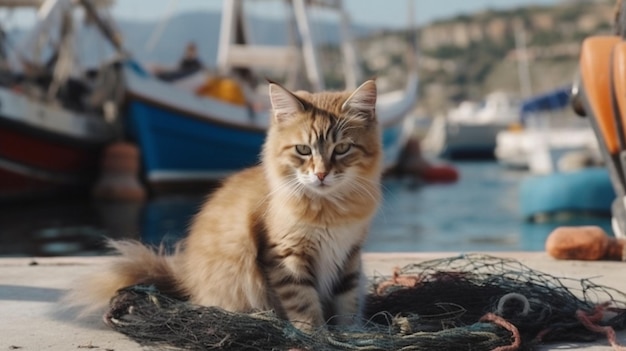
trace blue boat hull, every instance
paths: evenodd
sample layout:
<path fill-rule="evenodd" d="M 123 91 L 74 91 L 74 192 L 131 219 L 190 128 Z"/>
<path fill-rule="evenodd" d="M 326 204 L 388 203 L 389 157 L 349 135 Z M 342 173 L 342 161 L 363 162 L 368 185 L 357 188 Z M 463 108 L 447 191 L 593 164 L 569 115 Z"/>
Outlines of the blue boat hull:
<path fill-rule="evenodd" d="M 210 179 L 218 179 L 229 173 L 258 163 L 260 151 L 265 135 L 263 130 L 244 129 L 218 124 L 142 101 L 131 101 L 128 106 L 128 133 L 139 144 L 142 154 L 143 169 L 149 181 L 184 181 Z"/>
<path fill-rule="evenodd" d="M 573 172 L 563 172 L 542 176 L 529 177 L 520 184 L 520 208 L 522 216 L 526 219 L 532 219 L 538 216 L 563 213 L 579 213 L 596 214 L 609 216 L 611 212 L 611 205 L 616 196 L 606 168 L 591 168 Z"/>

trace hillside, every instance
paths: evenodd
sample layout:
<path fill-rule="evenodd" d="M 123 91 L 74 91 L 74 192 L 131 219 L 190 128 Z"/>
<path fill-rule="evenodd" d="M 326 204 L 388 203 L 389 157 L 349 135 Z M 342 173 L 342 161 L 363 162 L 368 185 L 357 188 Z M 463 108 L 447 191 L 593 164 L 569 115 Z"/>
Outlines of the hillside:
<path fill-rule="evenodd" d="M 569 0 L 552 7 L 527 7 L 504 11 L 488 11 L 469 16 L 461 16 L 433 23 L 417 30 L 421 52 L 419 59 L 419 70 L 422 83 L 420 91 L 420 106 L 429 114 L 440 112 L 465 99 L 477 100 L 493 90 L 503 90 L 523 97 L 519 72 L 527 61 L 530 74 L 530 93 L 537 94 L 571 82 L 575 74 L 580 46 L 582 39 L 589 35 L 611 33 L 614 0 Z M 394 52 L 389 50 L 390 38 L 405 38 L 408 32 L 387 32 L 361 42 L 365 52 L 379 52 L 375 55 L 365 56 L 365 65 L 372 71 L 384 72 L 394 70 L 393 64 L 380 68 L 378 56 L 382 51 L 399 58 L 405 48 L 399 48 Z"/>

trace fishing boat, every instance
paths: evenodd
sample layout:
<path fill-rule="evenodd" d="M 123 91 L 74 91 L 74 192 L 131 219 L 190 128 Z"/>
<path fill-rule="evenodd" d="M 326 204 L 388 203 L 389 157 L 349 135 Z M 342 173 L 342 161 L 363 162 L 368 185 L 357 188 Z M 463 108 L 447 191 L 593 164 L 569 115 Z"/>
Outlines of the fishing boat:
<path fill-rule="evenodd" d="M 217 58 L 217 69 L 211 72 L 201 71 L 176 81 L 164 80 L 136 62 L 127 62 L 124 70 L 127 90 L 126 107 L 126 134 L 138 145 L 142 155 L 143 178 L 153 192 L 157 192 L 212 183 L 233 172 L 257 163 L 268 125 L 270 109 L 266 84 L 257 78 L 270 72 L 289 88 L 317 91 L 332 88 L 325 82 L 318 57 L 318 43 L 313 35 L 310 9 L 314 6 L 322 6 L 325 10 L 337 13 L 340 19 L 341 38 L 340 47 L 345 77 L 344 89 L 355 89 L 362 79 L 358 71 L 359 64 L 351 38 L 348 17 L 340 1 L 313 1 L 295 0 L 286 2 L 292 16 L 289 20 L 294 29 L 293 42 L 283 46 L 255 44 L 250 38 L 249 22 L 245 21 L 242 0 L 224 0 Z M 404 89 L 378 95 L 377 112 L 382 129 L 386 168 L 391 168 L 397 160 L 400 151 L 410 134 L 411 123 L 406 117 L 415 104 L 417 97 L 417 76 L 412 67 L 407 74 L 408 78 Z M 190 89 L 188 84 L 180 81 L 202 82 Z"/>
<path fill-rule="evenodd" d="M 575 118 L 569 108 L 571 86 L 564 86 L 526 99 L 521 103 L 519 127 L 505 130 L 498 133 L 496 140 L 496 147 L 495 154 L 499 163 L 506 167 L 520 169 L 527 169 L 534 174 L 548 174 L 558 171 L 573 170 L 599 164 L 601 159 L 600 152 L 595 135 L 587 120 Z"/>
<path fill-rule="evenodd" d="M 519 208 L 522 218 L 530 223 L 556 223 L 574 218 L 583 222 L 609 216 L 616 194 L 612 186 L 609 171 L 600 162 L 600 149 L 594 132 L 587 120 L 575 118 L 570 111 L 570 95 L 571 86 L 566 86 L 526 99 L 521 106 L 521 124 L 525 127 L 498 133 L 496 153 L 499 163 L 509 167 L 528 169 L 530 173 L 522 179 L 519 185 Z M 532 224 L 525 227 L 531 232 Z M 560 120 L 557 112 L 563 112 Z"/>
<path fill-rule="evenodd" d="M 2 49 L 0 53 L 0 201 L 28 198 L 62 193 L 66 195 L 71 193 L 84 194 L 96 177 L 100 153 L 103 147 L 116 138 L 115 124 L 106 119 L 103 110 L 106 99 L 97 102 L 92 98 L 97 86 L 71 74 L 72 58 L 67 50 L 71 44 L 71 17 L 67 16 L 73 5 L 70 0 L 47 0 L 43 1 L 0 1 L 0 9 L 29 6 L 38 9 L 36 26 L 21 46 L 18 59 L 19 70 L 15 69 L 16 63 L 9 64 L 12 46 L 8 45 L 6 36 L 0 36 Z M 48 63 L 28 54 L 41 39 L 40 33 L 45 33 L 58 39 L 59 46 L 55 47 Z M 99 74 L 93 71 L 95 77 Z"/>
<path fill-rule="evenodd" d="M 521 111 L 521 119 L 525 128 L 499 135 L 497 153 L 500 163 L 511 163 L 511 159 L 516 159 L 531 172 L 520 182 L 519 207 L 523 218 L 537 222 L 552 220 L 560 217 L 605 216 L 610 213 L 615 194 L 607 169 L 599 166 L 600 151 L 596 137 L 588 121 L 583 119 L 576 119 L 569 110 L 571 86 L 567 86 L 524 100 Z M 560 120 L 555 112 L 568 108 Z M 535 124 L 529 123 L 534 119 Z"/>

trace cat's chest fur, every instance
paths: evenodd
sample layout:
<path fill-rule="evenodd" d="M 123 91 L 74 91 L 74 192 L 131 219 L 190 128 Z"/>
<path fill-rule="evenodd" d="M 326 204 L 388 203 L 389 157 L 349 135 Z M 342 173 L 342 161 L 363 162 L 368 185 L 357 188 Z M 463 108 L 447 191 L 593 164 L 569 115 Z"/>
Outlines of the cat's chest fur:
<path fill-rule="evenodd" d="M 343 273 L 345 263 L 350 256 L 359 253 L 366 235 L 367 222 L 357 222 L 347 225 L 327 227 L 299 226 L 291 231 L 290 235 L 284 239 L 285 243 L 299 254 L 287 258 L 282 263 L 293 270 L 302 269 L 297 267 L 302 256 L 306 256 L 309 266 L 313 270 L 315 277 L 315 285 L 322 299 L 332 298 L 334 290 Z"/>
<path fill-rule="evenodd" d="M 317 283 L 319 292 L 323 296 L 328 297 L 332 296 L 334 287 L 340 277 L 339 274 L 343 273 L 343 265 L 348 257 L 355 250 L 359 250 L 362 243 L 362 238 L 365 234 L 365 228 L 361 225 L 354 225 L 328 229 L 319 229 L 314 231 L 314 235 L 320 238 L 318 258 L 316 269 L 318 279 Z"/>

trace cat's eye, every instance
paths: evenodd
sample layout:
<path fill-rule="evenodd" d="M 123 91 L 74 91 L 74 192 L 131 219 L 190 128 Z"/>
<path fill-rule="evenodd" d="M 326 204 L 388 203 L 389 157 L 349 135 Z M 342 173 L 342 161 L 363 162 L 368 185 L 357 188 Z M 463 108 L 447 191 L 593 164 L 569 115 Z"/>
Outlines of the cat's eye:
<path fill-rule="evenodd" d="M 312 151 L 310 147 L 306 145 L 296 145 L 295 148 L 296 150 L 299 154 L 304 156 L 311 155 Z"/>
<path fill-rule="evenodd" d="M 339 155 L 347 153 L 350 149 L 351 148 L 351 144 L 349 143 L 340 143 L 336 145 L 334 149 L 334 153 Z"/>

